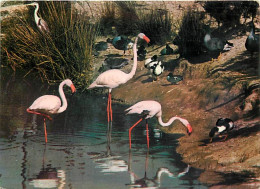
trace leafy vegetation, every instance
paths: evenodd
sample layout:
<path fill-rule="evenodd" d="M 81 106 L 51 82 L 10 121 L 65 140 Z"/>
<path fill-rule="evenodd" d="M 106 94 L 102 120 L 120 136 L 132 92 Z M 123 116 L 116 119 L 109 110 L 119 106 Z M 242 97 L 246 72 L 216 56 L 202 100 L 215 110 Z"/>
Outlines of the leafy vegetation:
<path fill-rule="evenodd" d="M 197 55 L 201 53 L 203 49 L 203 39 L 205 35 L 204 24 L 203 20 L 204 16 L 201 12 L 194 11 L 190 7 L 184 14 L 181 22 L 178 34 L 174 40 L 174 44 L 178 45 L 180 55 L 186 57 Z"/>
<path fill-rule="evenodd" d="M 22 13 L 19 15 L 16 14 L 8 19 L 2 24 L 3 32 L 5 36 L 2 45 L 2 57 L 6 60 L 7 64 L 11 66 L 13 70 L 22 69 L 27 70 L 25 76 L 31 74 L 41 77 L 42 81 L 47 81 L 48 83 L 60 81 L 66 78 L 71 78 L 77 86 L 83 88 L 88 85 L 91 79 L 92 69 L 91 57 L 92 51 L 92 47 L 98 32 L 98 26 L 94 24 L 91 24 L 88 17 L 84 15 L 78 14 L 77 10 L 73 9 L 70 2 L 39 2 L 40 8 L 39 15 L 47 22 L 50 29 L 50 33 L 42 33 L 36 26 L 33 15 L 34 11 L 34 7 L 29 5 L 30 9 L 29 13 Z"/>
<path fill-rule="evenodd" d="M 253 19 L 256 15 L 257 10 L 259 6 L 258 2 L 256 1 L 208 1 L 203 4 L 204 10 L 211 16 L 215 18 L 218 23 L 219 26 L 221 23 L 225 25 L 239 25 L 241 16 L 247 17 L 251 15 Z"/>

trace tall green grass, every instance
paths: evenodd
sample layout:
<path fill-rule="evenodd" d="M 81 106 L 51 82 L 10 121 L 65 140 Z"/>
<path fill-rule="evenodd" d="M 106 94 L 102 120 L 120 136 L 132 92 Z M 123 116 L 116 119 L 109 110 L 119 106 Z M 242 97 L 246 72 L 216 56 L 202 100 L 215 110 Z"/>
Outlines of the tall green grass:
<path fill-rule="evenodd" d="M 180 55 L 184 57 L 191 57 L 197 55 L 199 55 L 203 50 L 203 39 L 206 33 L 205 30 L 204 18 L 204 14 L 201 12 L 189 8 L 184 13 L 183 17 L 181 21 L 179 30 L 178 34 L 174 40 L 174 44 L 178 46 Z"/>
<path fill-rule="evenodd" d="M 2 45 L 3 59 L 7 60 L 7 64 L 12 67 L 13 70 L 21 69 L 26 71 L 25 76 L 30 75 L 39 76 L 43 81 L 47 81 L 48 83 L 57 82 L 66 78 L 70 78 L 76 83 L 77 87 L 84 88 L 89 84 L 92 74 L 92 63 L 91 61 L 92 47 L 98 32 L 98 26 L 89 22 L 89 17 L 84 14 L 79 14 L 78 11 L 73 8 L 71 2 L 50 1 L 48 2 L 39 2 L 40 8 L 39 15 L 47 22 L 50 29 L 50 33 L 42 33 L 36 26 L 33 15 L 34 11 L 34 7 L 30 6 L 29 14 L 25 13 L 19 16 L 13 16 L 2 26 L 5 36 Z"/>

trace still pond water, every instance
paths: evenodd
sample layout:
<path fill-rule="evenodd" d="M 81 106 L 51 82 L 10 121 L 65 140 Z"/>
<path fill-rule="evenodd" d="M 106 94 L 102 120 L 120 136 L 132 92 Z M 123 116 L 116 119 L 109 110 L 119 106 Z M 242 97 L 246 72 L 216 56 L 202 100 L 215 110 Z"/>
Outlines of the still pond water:
<path fill-rule="evenodd" d="M 113 124 L 107 124 L 106 107 L 107 100 L 106 96 L 89 95 L 77 93 L 71 97 L 69 89 L 64 89 L 68 100 L 68 109 L 60 115 L 54 116 L 52 121 L 47 121 L 48 142 L 45 146 L 44 138 L 43 119 L 26 112 L 26 108 L 39 96 L 46 94 L 58 94 L 57 90 L 58 86 L 48 88 L 33 84 L 27 80 L 10 77 L 1 79 L 1 102 L 0 107 L 1 113 L 0 136 L 0 188 L 14 189 L 23 188 L 71 188 L 75 189 L 88 188 L 109 188 L 113 189 L 130 188 L 208 188 L 196 180 L 202 172 L 182 162 L 180 157 L 175 150 L 178 144 L 177 139 L 182 135 L 161 133 L 155 126 L 156 120 L 152 119 L 150 123 L 150 149 L 147 151 L 144 123 L 134 129 L 132 135 L 133 149 L 129 152 L 128 130 L 133 123 L 139 119 L 137 116 L 127 116 L 123 114 L 127 106 L 113 102 Z"/>

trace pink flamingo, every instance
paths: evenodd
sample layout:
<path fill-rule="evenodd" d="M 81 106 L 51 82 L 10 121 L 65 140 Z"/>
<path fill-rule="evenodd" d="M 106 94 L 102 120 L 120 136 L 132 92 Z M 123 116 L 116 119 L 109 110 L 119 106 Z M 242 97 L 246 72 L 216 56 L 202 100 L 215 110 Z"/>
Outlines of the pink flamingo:
<path fill-rule="evenodd" d="M 44 121 L 45 139 L 46 144 L 47 142 L 47 137 L 46 122 L 46 118 L 50 119 L 48 120 L 52 120 L 52 119 L 49 114 L 56 114 L 61 113 L 67 109 L 67 102 L 63 89 L 63 87 L 65 84 L 71 88 L 72 93 L 74 93 L 76 91 L 75 87 L 70 79 L 67 79 L 60 83 L 59 88 L 59 92 L 61 99 L 59 97 L 52 95 L 45 95 L 38 98 L 37 98 L 29 108 L 27 108 L 27 112 L 30 113 L 40 115 L 44 117 Z M 62 104 L 61 106 L 61 102 L 62 100 Z"/>
<path fill-rule="evenodd" d="M 120 85 L 125 83 L 131 79 L 134 75 L 136 71 L 137 65 L 137 44 L 138 38 L 144 39 L 148 44 L 150 40 L 145 34 L 141 33 L 139 33 L 135 40 L 135 42 L 133 46 L 134 60 L 133 66 L 131 72 L 129 73 L 128 74 L 120 70 L 116 69 L 114 69 L 108 70 L 99 75 L 95 81 L 88 87 L 88 89 L 95 88 L 108 88 L 108 96 L 107 111 L 108 123 L 110 119 L 112 123 L 112 107 L 111 103 L 112 103 L 111 95 L 112 89 L 117 87 Z"/>
<path fill-rule="evenodd" d="M 165 127 L 170 125 L 176 120 L 177 120 L 181 121 L 184 126 L 186 126 L 187 130 L 187 134 L 188 132 L 189 136 L 192 132 L 192 128 L 188 121 L 187 120 L 177 116 L 170 118 L 170 120 L 166 123 L 165 124 L 162 120 L 162 113 L 161 104 L 156 101 L 148 100 L 146 101 L 141 101 L 137 103 L 125 110 L 127 113 L 125 114 L 141 114 L 142 116 L 142 118 L 135 123 L 129 130 L 129 134 L 130 150 L 131 148 L 131 133 L 132 129 L 136 126 L 144 119 L 146 120 L 146 127 L 147 143 L 148 149 L 149 147 L 149 133 L 147 119 L 151 118 L 154 116 L 156 116 L 160 125 Z"/>

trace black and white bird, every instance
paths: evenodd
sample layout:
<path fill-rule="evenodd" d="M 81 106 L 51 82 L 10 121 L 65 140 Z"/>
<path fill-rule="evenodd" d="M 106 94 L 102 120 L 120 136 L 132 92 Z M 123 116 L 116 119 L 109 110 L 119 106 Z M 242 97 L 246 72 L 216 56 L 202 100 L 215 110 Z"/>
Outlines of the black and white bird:
<path fill-rule="evenodd" d="M 164 66 L 163 66 L 161 61 L 157 61 L 159 62 L 155 64 L 150 67 L 150 72 L 151 70 L 152 76 L 153 76 L 155 81 L 156 81 L 158 76 L 159 76 L 163 73 L 164 69 Z"/>
<path fill-rule="evenodd" d="M 38 16 L 39 4 L 36 2 L 29 4 L 35 6 L 34 16 L 35 20 L 37 26 L 41 32 L 46 33 L 46 32 L 48 33 L 50 32 L 47 22 Z"/>
<path fill-rule="evenodd" d="M 248 37 L 247 38 L 245 45 L 246 49 L 251 52 L 251 55 L 253 55 L 253 52 L 259 52 L 259 44 L 260 46 L 259 38 L 259 34 L 255 34 L 255 27 L 253 21 L 250 23 L 252 28 L 251 27 L 251 31 Z"/>
<path fill-rule="evenodd" d="M 170 72 L 167 76 L 167 81 L 168 81 L 172 84 L 176 84 L 181 81 L 183 80 L 183 76 L 179 75 L 174 75 L 171 73 Z"/>
<path fill-rule="evenodd" d="M 153 65 L 158 63 L 158 59 L 157 55 L 156 55 L 152 56 L 152 57 L 145 60 L 145 62 L 144 67 L 148 69 L 150 69 L 151 65 L 152 67 Z"/>
<path fill-rule="evenodd" d="M 221 135 L 224 134 L 225 134 L 225 136 L 223 140 L 224 141 L 225 141 L 228 135 L 228 132 L 233 129 L 235 128 L 234 122 L 231 119 L 227 118 L 219 118 L 216 123 L 216 126 L 212 128 L 209 134 L 210 140 L 211 143 L 212 141 L 212 140 L 216 133 Z"/>

